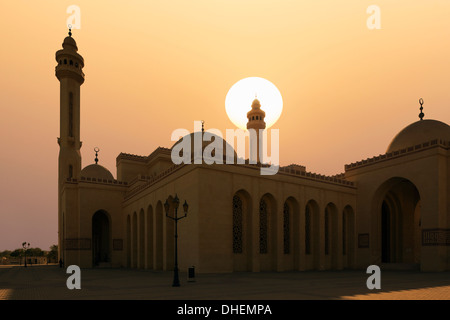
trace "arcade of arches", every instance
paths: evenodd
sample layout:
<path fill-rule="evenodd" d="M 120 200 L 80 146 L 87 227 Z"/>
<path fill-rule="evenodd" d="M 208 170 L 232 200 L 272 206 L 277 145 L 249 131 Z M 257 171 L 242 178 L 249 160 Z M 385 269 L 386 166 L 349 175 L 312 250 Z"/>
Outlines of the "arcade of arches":
<path fill-rule="evenodd" d="M 231 271 L 275 271 L 339 269 L 354 267 L 354 241 L 355 237 L 354 218 L 354 211 L 351 205 L 347 205 L 341 210 L 331 201 L 321 210 L 317 201 L 311 199 L 302 207 L 294 197 L 288 197 L 284 202 L 278 203 L 273 195 L 269 193 L 263 195 L 259 200 L 256 213 L 252 211 L 252 200 L 250 194 L 244 190 L 239 190 L 230 199 L 230 211 L 227 215 L 230 222 L 223 231 L 228 235 L 228 241 L 222 245 L 227 252 L 232 252 Z M 126 216 L 127 266 L 133 268 L 142 268 L 158 270 L 172 270 L 174 265 L 174 228 L 172 220 L 166 219 L 161 200 L 155 205 L 149 205 L 146 210 L 141 209 Z"/>

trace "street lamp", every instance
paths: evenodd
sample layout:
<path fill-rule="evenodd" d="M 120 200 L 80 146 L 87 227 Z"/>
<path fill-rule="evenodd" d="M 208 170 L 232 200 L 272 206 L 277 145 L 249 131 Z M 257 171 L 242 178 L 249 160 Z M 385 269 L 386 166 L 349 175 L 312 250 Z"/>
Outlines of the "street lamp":
<path fill-rule="evenodd" d="M 180 285 L 178 271 L 178 260 L 177 255 L 178 257 L 177 246 L 177 238 L 178 240 L 177 226 L 178 220 L 179 220 L 186 217 L 187 215 L 188 209 L 188 205 L 186 201 L 183 205 L 184 215 L 185 216 L 178 217 L 177 214 L 177 210 L 179 206 L 179 199 L 176 194 L 175 197 L 172 201 L 175 211 L 175 216 L 173 217 L 169 216 L 169 211 L 170 207 L 169 200 L 170 197 L 165 201 L 164 206 L 165 212 L 167 217 L 171 219 L 175 222 L 175 258 L 174 273 L 174 277 L 172 286 L 175 287 L 179 287 Z"/>
<path fill-rule="evenodd" d="M 24 242 L 23 241 L 22 246 L 24 250 L 24 256 L 25 260 L 24 267 L 27 267 L 26 258 L 26 252 L 29 247 L 30 247 L 30 243 Z"/>

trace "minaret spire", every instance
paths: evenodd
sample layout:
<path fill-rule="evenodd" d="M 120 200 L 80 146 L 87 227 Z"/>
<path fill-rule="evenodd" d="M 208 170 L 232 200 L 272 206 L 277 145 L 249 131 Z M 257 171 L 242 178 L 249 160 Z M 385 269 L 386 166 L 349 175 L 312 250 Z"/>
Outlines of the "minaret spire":
<path fill-rule="evenodd" d="M 97 147 L 94 148 L 95 154 L 95 160 L 94 158 L 95 164 L 98 164 L 98 152 L 101 150 Z"/>
<path fill-rule="evenodd" d="M 421 97 L 419 100 L 420 108 L 420 112 L 419 116 L 420 120 L 423 120 L 424 114 L 422 111 L 423 109 L 424 100 Z"/>

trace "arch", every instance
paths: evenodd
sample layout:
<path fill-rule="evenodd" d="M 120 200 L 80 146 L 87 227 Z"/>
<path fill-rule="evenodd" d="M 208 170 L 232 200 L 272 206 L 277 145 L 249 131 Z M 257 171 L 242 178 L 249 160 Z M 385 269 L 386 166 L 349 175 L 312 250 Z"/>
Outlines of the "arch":
<path fill-rule="evenodd" d="M 149 205 L 147 209 L 147 213 L 146 236 L 146 268 L 154 268 L 153 264 L 154 258 L 153 259 L 154 251 L 153 238 L 154 234 L 153 225 L 153 209 L 151 205 Z"/>
<path fill-rule="evenodd" d="M 164 270 L 173 270 L 175 261 L 175 237 L 174 239 L 175 233 L 175 224 L 174 220 L 166 217 L 164 212 L 163 218 L 164 216 L 164 251 L 163 249 L 164 255 Z M 168 215 L 174 218 L 175 214 L 175 208 L 173 204 L 173 197 L 169 195 L 168 200 L 170 205 Z"/>
<path fill-rule="evenodd" d="M 291 223 L 292 219 L 291 215 L 292 210 L 288 203 L 284 201 L 283 212 L 283 253 L 286 254 L 290 254 L 291 252 L 291 242 L 292 244 L 291 237 L 291 227 L 292 229 Z"/>
<path fill-rule="evenodd" d="M 135 211 L 132 216 L 132 229 L 131 233 L 132 239 L 131 243 L 132 243 L 131 247 L 132 251 L 131 258 L 131 267 L 133 268 L 137 268 L 137 256 L 138 252 L 137 249 L 137 243 L 138 239 L 137 234 L 137 214 Z"/>
<path fill-rule="evenodd" d="M 337 269 L 338 267 L 338 229 L 338 211 L 336 205 L 330 201 L 325 208 L 324 215 L 324 241 L 325 263 L 325 269 Z"/>
<path fill-rule="evenodd" d="M 66 252 L 65 245 L 65 214 L 63 210 L 62 215 L 62 236 L 60 240 L 59 254 L 59 258 L 62 259 L 62 262 L 65 263 L 65 250 Z"/>
<path fill-rule="evenodd" d="M 420 264 L 421 234 L 421 199 L 419 191 L 415 184 L 408 179 L 401 177 L 392 177 L 381 184 L 375 193 L 373 208 L 374 212 L 372 216 L 374 220 L 372 232 L 373 232 L 375 245 L 373 249 L 376 254 L 375 259 L 383 263 L 397 263 Z"/>
<path fill-rule="evenodd" d="M 232 200 L 232 238 L 233 266 L 233 271 L 252 271 L 252 200 L 250 195 L 246 190 L 242 189 L 234 193 Z"/>
<path fill-rule="evenodd" d="M 73 66 L 71 65 L 73 65 L 73 60 L 69 60 L 69 65 Z"/>
<path fill-rule="evenodd" d="M 238 254 L 242 253 L 243 251 L 243 206 L 241 197 L 238 195 L 234 195 L 233 198 L 233 253 Z"/>
<path fill-rule="evenodd" d="M 392 258 L 394 256 L 396 256 L 396 249 L 397 237 L 393 234 L 392 230 L 395 229 L 396 220 L 397 216 L 393 213 L 398 212 L 398 206 L 395 198 L 388 194 L 384 199 L 382 203 L 381 212 L 381 262 L 386 263 L 394 262 Z"/>
<path fill-rule="evenodd" d="M 349 204 L 344 207 L 342 218 L 342 246 L 343 264 L 343 268 L 355 268 L 355 216 L 353 208 Z"/>
<path fill-rule="evenodd" d="M 261 198 L 259 205 L 259 244 L 260 264 L 260 271 L 276 271 L 277 249 L 277 207 L 275 198 L 270 193 L 266 193 Z"/>
<path fill-rule="evenodd" d="M 300 217 L 299 206 L 297 200 L 291 196 L 286 199 L 283 206 L 283 247 L 284 259 L 284 270 L 299 270 L 300 254 Z"/>
<path fill-rule="evenodd" d="M 98 266 L 104 263 L 111 263 L 111 226 L 109 214 L 103 210 L 98 210 L 93 214 L 92 219 L 92 256 L 93 266 Z"/>
<path fill-rule="evenodd" d="M 305 208 L 305 261 L 306 269 L 319 269 L 320 263 L 320 249 L 319 245 L 320 241 L 319 236 L 319 232 L 320 228 L 319 223 L 319 213 L 320 211 L 318 203 L 314 200 L 309 200 L 306 205 Z"/>
<path fill-rule="evenodd" d="M 145 268 L 145 217 L 144 210 L 141 208 L 139 215 L 138 226 L 138 256 L 138 263 L 137 267 L 143 269 L 141 268 Z"/>
<path fill-rule="evenodd" d="M 127 229 L 127 258 L 126 265 L 129 269 L 131 266 L 131 219 L 130 215 L 127 215 L 126 223 Z"/>
<path fill-rule="evenodd" d="M 162 202 L 158 201 L 156 206 L 155 219 L 155 242 L 154 265 L 154 269 L 157 270 L 162 270 L 163 266 L 163 209 Z"/>

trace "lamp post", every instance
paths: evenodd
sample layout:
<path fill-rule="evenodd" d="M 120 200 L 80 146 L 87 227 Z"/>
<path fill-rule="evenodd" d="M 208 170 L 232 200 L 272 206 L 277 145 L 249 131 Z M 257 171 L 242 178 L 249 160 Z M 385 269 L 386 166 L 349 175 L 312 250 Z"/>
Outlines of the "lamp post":
<path fill-rule="evenodd" d="M 27 267 L 26 256 L 26 252 L 29 247 L 30 247 L 30 243 L 24 242 L 23 241 L 22 246 L 24 250 L 24 258 L 25 262 L 24 263 L 24 267 Z"/>
<path fill-rule="evenodd" d="M 174 211 L 174 217 L 170 216 L 169 215 L 170 204 L 169 203 L 169 198 L 165 200 L 164 206 L 165 212 L 167 217 L 171 219 L 175 222 L 175 258 L 174 273 L 174 277 L 172 286 L 175 287 L 179 287 L 180 285 L 178 271 L 178 263 L 177 238 L 178 240 L 177 226 L 178 220 L 179 220 L 186 217 L 187 216 L 188 206 L 187 202 L 183 203 L 184 216 L 178 217 L 177 214 L 177 210 L 179 206 L 179 199 L 176 194 L 175 197 L 172 201 L 175 210 Z"/>

